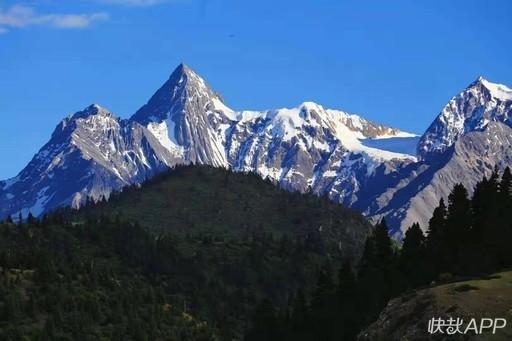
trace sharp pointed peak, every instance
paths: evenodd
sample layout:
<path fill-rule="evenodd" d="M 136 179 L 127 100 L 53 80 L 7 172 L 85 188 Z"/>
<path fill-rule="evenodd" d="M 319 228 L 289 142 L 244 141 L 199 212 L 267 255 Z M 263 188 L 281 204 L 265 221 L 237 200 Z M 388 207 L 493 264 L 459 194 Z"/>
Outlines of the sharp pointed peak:
<path fill-rule="evenodd" d="M 193 86 L 199 86 L 205 88 L 209 88 L 209 86 L 205 80 L 196 72 L 189 66 L 184 63 L 180 63 L 174 70 L 171 74 L 169 78 L 166 82 L 161 88 L 173 88 L 173 87 L 194 84 Z"/>
<path fill-rule="evenodd" d="M 180 63 L 174 70 L 167 81 L 156 91 L 146 104 L 139 109 L 130 119 L 130 120 L 145 124 L 149 122 L 161 121 L 168 118 L 172 110 L 176 110 L 186 104 L 186 100 L 189 96 L 193 96 L 198 93 L 205 101 L 214 99 L 223 102 L 220 95 L 215 92 L 206 81 L 185 63 Z M 177 107 L 176 103 L 181 103 Z"/>
<path fill-rule="evenodd" d="M 489 92 L 491 96 L 503 100 L 512 100 L 512 89 L 502 84 L 492 82 L 488 80 L 482 76 L 480 76 L 466 88 L 470 90 L 473 89 L 484 89 Z"/>
<path fill-rule="evenodd" d="M 189 65 L 182 62 L 175 68 L 171 74 L 170 78 L 183 75 L 194 75 L 198 76 L 197 72 L 194 71 Z"/>
<path fill-rule="evenodd" d="M 485 82 L 489 82 L 481 75 L 480 75 L 472 82 L 467 86 L 467 89 L 469 89 L 482 86 Z"/>

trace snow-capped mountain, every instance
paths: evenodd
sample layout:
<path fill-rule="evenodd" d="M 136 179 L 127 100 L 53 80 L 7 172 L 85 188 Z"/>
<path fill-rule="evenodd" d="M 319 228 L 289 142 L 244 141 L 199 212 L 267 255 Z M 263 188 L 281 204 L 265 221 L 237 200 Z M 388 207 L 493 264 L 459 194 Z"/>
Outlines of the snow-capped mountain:
<path fill-rule="evenodd" d="M 512 126 L 512 89 L 508 88 L 504 85 L 492 83 L 480 77 L 462 92 L 451 99 L 420 139 L 418 146 L 418 154 L 422 159 L 427 159 L 445 151 L 453 145 L 461 135 L 471 131 L 482 130 L 492 121 L 505 123 Z"/>
<path fill-rule="evenodd" d="M 0 183 L 0 216 L 31 213 L 38 215 L 49 209 L 65 205 L 79 206 L 89 197 L 98 199 L 126 185 L 139 183 L 175 164 L 197 163 L 255 172 L 290 190 L 312 191 L 359 210 L 368 216 L 376 218 L 386 216 L 397 230 L 397 234 L 416 220 L 425 223 L 441 196 L 446 196 L 453 183 L 461 180 L 469 186 L 498 163 L 509 164 L 508 147 L 511 142 L 508 135 L 512 90 L 480 79 L 450 101 L 421 139 L 415 135 L 369 121 L 359 116 L 336 110 L 327 109 L 316 103 L 306 102 L 297 107 L 263 111 L 236 111 L 229 108 L 220 96 L 198 75 L 187 66 L 181 64 L 158 91 L 130 119 L 122 120 L 95 104 L 64 119 L 57 127 L 50 140 L 17 177 Z M 491 134 L 502 136 L 499 143 L 486 140 Z"/>
<path fill-rule="evenodd" d="M 118 189 L 126 185 L 139 182 L 167 168 L 167 164 L 174 162 L 173 156 L 159 144 L 154 135 L 141 125 L 121 120 L 105 109 L 97 105 L 92 105 L 83 110 L 67 117 L 58 124 L 49 141 L 34 157 L 31 161 L 16 177 L 0 183 L 1 215 L 21 213 L 26 216 L 30 212 L 36 216 L 49 209 L 65 205 L 80 206 L 88 196 L 97 199 L 108 196 L 113 189 Z"/>
<path fill-rule="evenodd" d="M 93 105 L 64 119 L 56 128 L 50 140 L 19 175 L 0 184 L 1 215 L 30 213 L 38 215 L 51 208 L 70 204 L 78 208 L 89 196 L 98 199 L 128 184 L 138 183 L 170 166 L 186 163 L 198 163 L 231 168 L 241 171 L 254 171 L 292 190 L 313 190 L 318 193 L 330 195 L 334 199 L 349 205 L 357 200 L 357 193 L 365 178 L 381 165 L 385 164 L 393 169 L 398 165 L 415 161 L 415 156 L 367 147 L 363 142 L 368 138 L 408 137 L 412 135 L 368 121 L 358 116 L 335 110 L 328 110 L 314 103 L 306 102 L 296 108 L 256 112 L 248 111 L 236 112 L 225 105 L 221 97 L 207 85 L 205 81 L 187 66 L 181 64 L 151 99 L 128 120 L 122 120 L 97 105 Z"/>
<path fill-rule="evenodd" d="M 449 101 L 420 139 L 417 148 L 419 161 L 406 169 L 392 175 L 398 180 L 395 185 L 390 187 L 375 197 L 375 202 L 381 203 L 372 209 L 371 203 L 362 203 L 360 209 L 367 209 L 366 213 L 375 217 L 385 216 L 393 226 L 400 226 L 399 234 L 416 222 L 420 222 L 425 229 L 429 219 L 440 198 L 447 198 L 450 191 L 456 183 L 462 183 L 470 192 L 483 175 L 489 176 L 496 165 L 501 171 L 507 166 L 512 166 L 512 90 L 503 85 L 492 83 L 480 77 L 463 91 Z"/>

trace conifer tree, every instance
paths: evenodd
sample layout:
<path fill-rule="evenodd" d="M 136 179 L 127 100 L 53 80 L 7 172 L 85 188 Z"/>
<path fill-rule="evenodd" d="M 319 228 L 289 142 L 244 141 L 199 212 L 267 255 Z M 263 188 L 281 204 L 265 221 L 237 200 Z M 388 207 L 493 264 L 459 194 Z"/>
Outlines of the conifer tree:
<path fill-rule="evenodd" d="M 27 218 L 27 224 L 32 225 L 36 223 L 36 219 L 31 212 L 29 212 Z"/>
<path fill-rule="evenodd" d="M 387 225 L 384 219 L 377 224 L 371 236 L 367 239 L 360 264 L 359 275 L 359 292 L 361 304 L 366 309 L 360 318 L 363 325 L 370 322 L 375 319 L 380 311 L 398 288 L 393 286 L 396 273 L 394 254 L 390 237 L 389 237 Z"/>
<path fill-rule="evenodd" d="M 484 175 L 483 179 L 476 184 L 473 195 L 472 200 L 473 227 L 472 232 L 474 240 L 477 241 L 481 239 L 484 234 L 484 228 L 489 207 L 489 188 L 490 188 L 488 179 Z"/>
<path fill-rule="evenodd" d="M 459 273 L 468 267 L 468 263 L 466 257 L 466 252 L 469 248 L 468 243 L 470 240 L 470 235 L 472 219 L 471 206 L 466 188 L 460 183 L 455 185 L 448 198 L 449 200 L 447 219 L 446 240 L 444 254 L 448 254 L 451 260 L 448 264 L 448 271 Z"/>
<path fill-rule="evenodd" d="M 497 206 L 493 223 L 495 223 L 495 230 L 491 235 L 492 239 L 491 244 L 495 245 L 498 253 L 497 257 L 496 266 L 497 268 L 512 267 L 512 250 L 510 247 L 510 242 L 512 239 L 512 176 L 510 168 L 506 166 L 499 183 L 499 192 L 494 194 L 496 198 L 495 202 Z"/>
<path fill-rule="evenodd" d="M 406 231 L 400 256 L 400 267 L 406 278 L 406 279 L 411 287 L 415 287 L 424 282 L 425 280 L 425 262 L 426 258 L 425 249 L 425 237 L 418 223 L 415 223 Z"/>
<path fill-rule="evenodd" d="M 499 188 L 501 196 L 506 200 L 510 200 L 510 199 L 512 195 L 512 174 L 510 169 L 511 168 L 507 166 L 504 171 L 500 182 Z"/>

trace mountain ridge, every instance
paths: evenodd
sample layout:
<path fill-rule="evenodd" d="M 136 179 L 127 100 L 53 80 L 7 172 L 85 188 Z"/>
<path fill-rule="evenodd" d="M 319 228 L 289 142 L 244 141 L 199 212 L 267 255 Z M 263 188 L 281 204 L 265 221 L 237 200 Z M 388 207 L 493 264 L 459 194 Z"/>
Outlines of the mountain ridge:
<path fill-rule="evenodd" d="M 372 219 L 389 218 L 397 238 L 413 221 L 420 221 L 425 228 L 425 218 L 432 212 L 416 213 L 423 202 L 430 209 L 445 193 L 437 186 L 429 193 L 429 181 L 437 181 L 434 176 L 442 167 L 438 160 L 451 159 L 454 146 L 461 136 L 474 131 L 482 131 L 491 122 L 500 122 L 510 127 L 512 100 L 508 100 L 508 88 L 479 78 L 449 102 L 418 141 L 417 156 L 381 149 L 382 144 L 365 144 L 365 140 L 393 139 L 399 144 L 416 135 L 379 124 L 340 110 L 328 109 L 314 102 L 304 102 L 297 107 L 258 111 L 235 111 L 228 107 L 220 95 L 190 67 L 180 64 L 166 81 L 136 113 L 127 119 L 122 119 L 96 104 L 65 118 L 57 127 L 50 140 L 18 176 L 0 183 L 0 215 L 33 214 L 39 215 L 49 209 L 70 204 L 77 208 L 89 197 L 96 201 L 129 184 L 137 184 L 174 165 L 194 163 L 260 174 L 288 190 L 310 191 L 359 210 Z M 466 168 L 470 174 L 486 172 L 499 162 L 499 157 L 494 160 L 488 159 L 492 167 Z M 67 180 L 62 187 L 54 180 L 56 175 Z M 469 179 L 466 184 L 469 188 L 473 183 Z M 81 179 L 77 185 L 71 179 Z M 79 169 L 68 169 L 78 165 Z"/>

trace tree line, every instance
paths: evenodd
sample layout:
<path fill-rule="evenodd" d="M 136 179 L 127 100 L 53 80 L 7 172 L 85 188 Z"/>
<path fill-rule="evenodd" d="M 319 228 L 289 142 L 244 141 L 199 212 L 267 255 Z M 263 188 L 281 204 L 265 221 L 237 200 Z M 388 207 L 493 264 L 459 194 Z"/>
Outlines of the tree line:
<path fill-rule="evenodd" d="M 251 327 L 246 334 L 246 341 L 267 340 L 317 340 L 321 341 L 340 340 L 354 340 L 362 329 L 375 320 L 390 299 L 408 290 L 459 278 L 489 274 L 512 266 L 512 249 L 510 245 L 512 238 L 512 175 L 508 166 L 501 175 L 496 168 L 489 178 L 485 177 L 477 183 L 471 197 L 463 184 L 456 184 L 449 194 L 447 204 L 442 198 L 424 230 L 418 223 L 413 224 L 405 233 L 401 249 L 397 247 L 390 238 L 385 219 L 378 223 L 366 242 L 362 257 L 355 270 L 347 262 L 334 274 L 331 268 L 323 268 L 318 275 L 316 288 L 307 295 L 300 289 L 287 307 L 278 307 L 268 300 L 260 302 L 254 314 Z"/>

